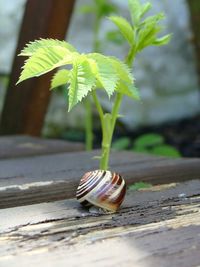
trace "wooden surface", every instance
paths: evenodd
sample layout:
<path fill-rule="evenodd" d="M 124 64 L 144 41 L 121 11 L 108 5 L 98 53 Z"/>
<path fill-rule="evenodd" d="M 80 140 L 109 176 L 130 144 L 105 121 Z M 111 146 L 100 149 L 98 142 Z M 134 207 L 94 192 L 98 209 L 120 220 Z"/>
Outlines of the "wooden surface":
<path fill-rule="evenodd" d="M 69 266 L 76 267 L 113 267 L 120 266 L 134 267 L 196 267 L 200 265 L 200 159 L 172 159 L 128 152 L 112 152 L 111 169 L 123 174 L 128 184 L 138 181 L 147 181 L 156 185 L 143 191 L 128 191 L 125 201 L 119 211 L 115 214 L 103 213 L 97 209 L 84 210 L 73 197 L 80 178 L 86 171 L 97 168 L 98 162 L 93 157 L 99 154 L 99 151 L 87 152 L 64 152 L 64 142 L 44 140 L 43 139 L 24 137 L 0 137 L 0 266 L 5 267 L 29 267 L 33 266 L 64 267 Z"/>
<path fill-rule="evenodd" d="M 81 266 L 110 267 L 114 266 L 161 267 L 196 267 L 200 265 L 200 180 L 179 183 L 156 187 L 141 192 L 129 191 L 122 207 L 117 214 L 98 214 L 82 209 L 74 199 L 6 209 L 0 210 L 0 266 L 5 267 L 42 266 L 71 266 L 75 267 Z"/>
<path fill-rule="evenodd" d="M 10 136 L 0 137 L 0 159 L 8 159 L 12 158 L 25 157 L 37 155 L 52 154 L 64 152 L 75 151 L 79 151 L 84 150 L 84 144 L 75 142 L 69 142 L 60 140 L 50 139 L 45 139 L 34 137 L 18 135 L 14 136 Z"/>
<path fill-rule="evenodd" d="M 76 0 L 65 1 L 67 0 L 27 0 L 25 12 L 19 37 L 18 45 L 16 50 L 7 92 L 5 99 L 0 126 L 0 133 L 4 135 L 7 134 L 27 134 L 39 136 L 41 131 L 50 96 L 50 80 L 52 76 L 52 73 L 47 74 L 39 78 L 31 79 L 16 86 L 16 83 L 20 75 L 22 65 L 23 65 L 25 58 L 17 56 L 25 45 L 27 43 L 36 39 L 43 38 L 49 38 L 64 39 L 69 23 L 75 1 Z"/>
<path fill-rule="evenodd" d="M 64 199 L 74 197 L 76 189 L 80 179 L 85 172 L 98 168 L 98 161 L 92 158 L 100 153 L 98 151 L 94 151 L 90 153 L 84 152 L 64 153 L 52 155 L 37 156 L 25 158 L 10 159 L 0 161 L 0 208 L 31 204 Z M 200 178 L 200 159 L 172 159 L 160 157 L 155 157 L 148 155 L 138 154 L 130 152 L 113 152 L 111 156 L 111 169 L 122 174 L 125 178 L 128 185 L 137 181 L 143 181 L 155 184 L 160 184 L 188 180 Z"/>

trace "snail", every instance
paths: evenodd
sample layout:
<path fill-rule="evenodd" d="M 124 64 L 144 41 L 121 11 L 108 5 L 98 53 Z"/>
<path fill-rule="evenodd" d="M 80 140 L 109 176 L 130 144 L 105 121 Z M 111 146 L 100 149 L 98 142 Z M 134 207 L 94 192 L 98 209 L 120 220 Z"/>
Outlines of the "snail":
<path fill-rule="evenodd" d="M 126 191 L 126 185 L 124 180 L 120 174 L 114 172 L 101 170 L 92 171 L 85 173 L 85 174 L 80 181 L 76 194 L 77 200 L 84 206 L 89 207 L 93 205 L 101 208 L 108 211 L 115 212 L 117 211 L 123 201 Z"/>

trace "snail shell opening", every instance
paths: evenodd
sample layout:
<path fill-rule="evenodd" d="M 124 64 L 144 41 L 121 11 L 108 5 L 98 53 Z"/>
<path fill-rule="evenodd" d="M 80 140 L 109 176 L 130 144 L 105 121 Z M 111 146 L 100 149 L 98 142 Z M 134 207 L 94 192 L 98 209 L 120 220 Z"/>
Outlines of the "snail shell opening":
<path fill-rule="evenodd" d="M 109 211 L 115 212 L 120 206 L 124 199 L 126 191 L 126 186 L 125 182 L 123 178 L 120 174 L 114 172 L 101 170 L 94 170 L 96 171 L 87 172 L 82 178 L 77 189 L 76 196 L 78 201 L 84 206 L 88 207 L 92 205 L 102 208 Z"/>

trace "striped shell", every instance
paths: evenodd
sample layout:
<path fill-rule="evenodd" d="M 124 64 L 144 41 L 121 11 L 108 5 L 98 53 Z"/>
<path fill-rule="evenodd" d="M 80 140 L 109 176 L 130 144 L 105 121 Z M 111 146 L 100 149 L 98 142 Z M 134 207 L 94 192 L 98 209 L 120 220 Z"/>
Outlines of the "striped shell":
<path fill-rule="evenodd" d="M 77 199 L 81 204 L 85 206 L 89 206 L 93 205 L 104 209 L 110 211 L 115 212 L 119 207 L 123 201 L 126 191 L 126 185 L 124 180 L 119 174 L 108 171 L 98 170 L 94 170 L 96 171 L 87 172 L 82 178 L 77 189 L 76 195 Z"/>

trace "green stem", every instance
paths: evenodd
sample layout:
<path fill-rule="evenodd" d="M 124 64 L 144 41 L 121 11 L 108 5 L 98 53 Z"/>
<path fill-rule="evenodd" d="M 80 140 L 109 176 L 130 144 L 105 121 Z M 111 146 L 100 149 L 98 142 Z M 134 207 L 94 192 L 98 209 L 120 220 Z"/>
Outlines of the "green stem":
<path fill-rule="evenodd" d="M 92 104 L 89 98 L 86 98 L 85 103 L 85 112 L 86 110 L 85 117 L 85 142 L 86 150 L 88 151 L 92 150 L 93 146 L 93 119 L 92 108 Z M 101 17 L 98 15 L 97 15 L 95 20 L 94 29 L 94 35 L 93 46 L 93 50 L 94 52 L 98 52 L 100 50 L 99 33 L 101 21 Z"/>
<path fill-rule="evenodd" d="M 123 95 L 121 93 L 117 93 L 115 101 L 113 106 L 112 113 L 112 134 L 113 134 L 116 122 L 118 116 L 118 112 L 120 107 Z"/>
<path fill-rule="evenodd" d="M 101 123 L 102 124 L 103 124 L 103 120 L 104 116 L 103 110 L 99 101 L 95 90 L 92 91 L 92 96 L 95 104 L 97 108 L 97 112 L 98 111 Z"/>
<path fill-rule="evenodd" d="M 87 98 L 86 98 L 84 103 L 85 105 L 86 116 L 85 117 L 85 126 L 86 142 L 86 150 L 88 151 L 92 150 L 93 138 L 93 133 L 92 116 L 92 110 L 91 101 L 89 97 Z"/>
<path fill-rule="evenodd" d="M 96 105 L 100 118 L 101 122 L 102 134 L 102 148 L 100 164 L 100 169 L 105 170 L 109 169 L 108 163 L 109 165 L 110 152 L 112 140 L 113 135 L 118 115 L 119 109 L 120 108 L 123 96 L 121 93 L 117 93 L 111 113 L 104 114 L 101 106 L 95 91 L 92 92 L 92 93 L 95 105 Z M 93 50 L 97 52 L 100 50 L 100 47 L 98 38 L 101 20 L 101 16 L 96 15 L 96 18 L 94 26 L 94 35 Z M 135 55 L 136 54 L 135 47 L 131 47 L 131 48 L 125 60 L 125 63 L 130 67 L 132 66 Z"/>
<path fill-rule="evenodd" d="M 105 170 L 107 170 L 109 168 L 108 163 L 109 165 L 110 152 L 112 140 L 113 135 L 117 119 L 122 100 L 123 96 L 121 93 L 117 93 L 116 96 L 112 110 L 111 114 L 109 114 L 110 116 L 110 122 L 107 118 L 107 120 L 103 120 L 102 125 L 102 150 L 100 164 L 100 169 Z M 134 60 L 135 54 L 135 49 L 133 48 L 131 48 L 126 58 L 125 62 L 130 68 L 132 65 Z"/>
<path fill-rule="evenodd" d="M 116 97 L 111 114 L 106 114 L 108 118 L 105 118 L 102 127 L 102 151 L 100 163 L 100 169 L 105 170 L 106 170 L 109 168 L 108 163 L 109 165 L 110 152 L 111 148 L 111 144 L 115 126 L 118 115 L 118 112 L 121 104 L 122 98 L 122 94 L 118 93 L 116 96 Z"/>
<path fill-rule="evenodd" d="M 102 170 L 106 170 L 108 169 L 108 165 L 110 153 L 110 144 L 111 144 L 110 140 L 110 136 L 106 130 L 104 128 L 103 132 L 102 141 L 103 139 L 102 144 L 102 149 L 101 153 L 100 168 Z"/>
<path fill-rule="evenodd" d="M 100 164 L 100 169 L 102 170 L 106 170 L 108 169 L 108 165 L 110 150 L 110 146 L 111 142 L 110 139 L 112 135 L 111 134 L 111 124 L 109 114 L 104 114 L 102 107 L 99 101 L 97 96 L 96 91 L 92 91 L 92 93 L 93 99 L 98 111 L 100 119 L 102 132 L 102 150 Z"/>

